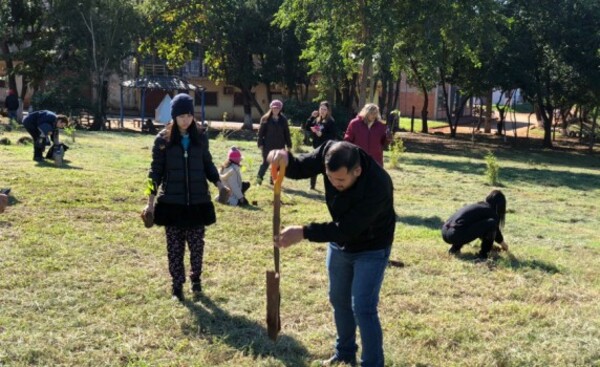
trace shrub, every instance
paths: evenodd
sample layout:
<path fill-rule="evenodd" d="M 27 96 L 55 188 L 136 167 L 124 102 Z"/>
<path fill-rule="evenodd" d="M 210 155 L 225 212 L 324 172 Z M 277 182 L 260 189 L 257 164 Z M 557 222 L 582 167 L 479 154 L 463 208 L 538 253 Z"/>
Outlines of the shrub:
<path fill-rule="evenodd" d="M 300 129 L 295 128 L 291 130 L 292 152 L 297 153 L 301 152 L 302 150 L 301 148 L 303 144 L 304 138 L 304 132 Z"/>
<path fill-rule="evenodd" d="M 499 185 L 499 172 L 500 168 L 498 164 L 497 160 L 493 153 L 490 150 L 485 157 L 486 165 L 486 169 L 485 173 L 487 180 L 490 185 Z"/>
<path fill-rule="evenodd" d="M 406 150 L 406 148 L 404 145 L 403 141 L 400 137 L 396 137 L 390 146 L 390 155 L 389 168 L 395 169 L 399 167 L 399 162 L 401 157 Z"/>
<path fill-rule="evenodd" d="M 66 126 L 64 129 L 65 134 L 70 137 L 73 143 L 75 142 L 75 133 L 76 129 L 75 125 L 69 125 L 71 126 Z"/>
<path fill-rule="evenodd" d="M 224 142 L 228 140 L 230 135 L 234 132 L 234 130 L 224 129 L 222 129 L 215 138 L 216 141 L 220 142 Z"/>

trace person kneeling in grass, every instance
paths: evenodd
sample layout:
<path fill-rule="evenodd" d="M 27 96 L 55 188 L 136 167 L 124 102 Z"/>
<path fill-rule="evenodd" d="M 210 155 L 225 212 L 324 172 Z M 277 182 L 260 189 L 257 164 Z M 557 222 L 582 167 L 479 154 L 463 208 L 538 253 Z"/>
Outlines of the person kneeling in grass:
<path fill-rule="evenodd" d="M 459 254 L 463 245 L 479 238 L 481 239 L 481 249 L 478 255 L 479 258 L 486 259 L 493 246 L 494 241 L 500 244 L 503 250 L 508 251 L 508 246 L 505 242 L 501 230 L 505 224 L 506 204 L 506 199 L 503 193 L 498 190 L 493 190 L 486 198 L 484 202 L 480 202 L 468 205 L 460 209 L 449 218 L 442 227 L 441 231 L 443 240 L 451 246 L 449 250 L 449 254 Z"/>

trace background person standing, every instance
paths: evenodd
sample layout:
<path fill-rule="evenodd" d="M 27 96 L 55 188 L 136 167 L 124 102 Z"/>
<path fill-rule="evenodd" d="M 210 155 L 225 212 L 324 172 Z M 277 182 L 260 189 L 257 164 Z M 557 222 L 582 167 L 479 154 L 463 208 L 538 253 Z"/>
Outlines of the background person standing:
<path fill-rule="evenodd" d="M 19 102 L 17 94 L 13 89 L 10 89 L 6 98 L 5 99 L 5 107 L 7 110 L 9 121 L 9 122 L 13 121 L 18 122 L 17 112 L 19 108 Z"/>
<path fill-rule="evenodd" d="M 326 101 L 321 101 L 318 111 L 313 111 L 311 115 L 307 120 L 305 124 L 305 130 L 309 132 L 313 148 L 316 148 L 322 144 L 330 140 L 337 140 L 337 130 L 335 125 L 335 121 L 331 115 L 331 111 L 329 103 Z M 315 188 L 317 176 L 310 177 L 310 189 L 314 190 Z"/>
<path fill-rule="evenodd" d="M 288 121 L 286 117 L 281 112 L 284 103 L 276 99 L 271 102 L 269 111 L 261 118 L 259 130 L 257 144 L 262 153 L 263 161 L 259 168 L 256 181 L 259 186 L 262 182 L 263 178 L 269 164 L 267 160 L 267 156 L 270 151 L 276 149 L 291 149 L 292 145 Z"/>
<path fill-rule="evenodd" d="M 383 150 L 392 140 L 392 136 L 385 125 L 382 121 L 378 106 L 372 103 L 364 105 L 362 110 L 358 113 L 357 117 L 350 121 L 344 136 L 344 140 L 352 143 L 360 147 L 375 159 L 378 164 L 383 167 Z"/>

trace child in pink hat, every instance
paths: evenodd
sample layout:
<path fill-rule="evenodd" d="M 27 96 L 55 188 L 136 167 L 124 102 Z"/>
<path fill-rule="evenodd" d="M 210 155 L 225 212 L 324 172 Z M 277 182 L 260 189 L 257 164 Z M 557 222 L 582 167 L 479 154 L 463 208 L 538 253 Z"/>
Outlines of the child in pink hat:
<path fill-rule="evenodd" d="M 229 192 L 226 191 L 220 192 L 216 200 L 221 203 L 236 206 L 238 205 L 243 206 L 249 204 L 244 195 L 250 186 L 250 183 L 242 181 L 241 170 L 240 164 L 242 159 L 242 155 L 238 148 L 233 147 L 229 150 L 227 159 L 220 168 L 220 179 L 229 190 Z"/>

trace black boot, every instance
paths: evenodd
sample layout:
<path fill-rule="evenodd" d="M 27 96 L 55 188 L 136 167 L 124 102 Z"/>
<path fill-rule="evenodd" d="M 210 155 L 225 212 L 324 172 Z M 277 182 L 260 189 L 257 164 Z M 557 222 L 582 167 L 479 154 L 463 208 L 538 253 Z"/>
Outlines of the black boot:
<path fill-rule="evenodd" d="M 172 290 L 172 298 L 177 300 L 181 302 L 182 301 L 184 301 L 183 289 L 182 285 L 173 285 Z"/>
<path fill-rule="evenodd" d="M 462 246 L 463 245 L 459 245 L 453 244 L 448 251 L 448 253 L 452 255 L 456 255 L 460 254 Z"/>
<path fill-rule="evenodd" d="M 202 292 L 202 288 L 200 280 L 196 281 L 193 281 L 192 284 L 192 291 L 194 294 L 198 294 Z"/>

